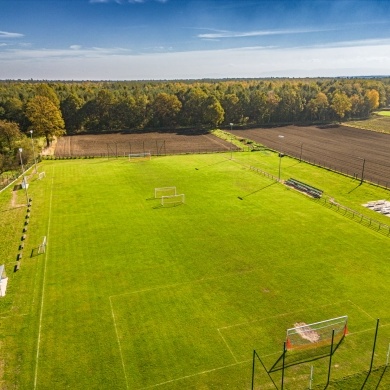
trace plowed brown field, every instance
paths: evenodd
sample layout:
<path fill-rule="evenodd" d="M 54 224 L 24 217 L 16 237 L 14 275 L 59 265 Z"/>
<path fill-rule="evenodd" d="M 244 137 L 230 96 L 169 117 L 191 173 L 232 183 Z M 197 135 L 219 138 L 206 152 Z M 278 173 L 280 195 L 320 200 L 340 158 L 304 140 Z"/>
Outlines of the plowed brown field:
<path fill-rule="evenodd" d="M 362 175 L 365 180 L 385 186 L 390 188 L 390 134 L 386 134 L 339 125 L 315 126 L 291 126 L 261 128 L 231 131 L 235 136 L 250 139 L 267 147 L 309 162 L 335 170 L 361 179 Z"/>
<path fill-rule="evenodd" d="M 127 133 L 104 134 L 94 135 L 88 134 L 84 135 L 66 136 L 59 139 L 54 153 L 57 157 L 92 156 L 126 156 L 130 153 L 138 153 L 149 152 L 153 155 L 178 154 L 187 153 L 205 153 L 229 151 L 232 148 L 237 149 L 229 143 L 205 132 L 197 131 L 185 131 L 181 132 L 161 132 Z"/>

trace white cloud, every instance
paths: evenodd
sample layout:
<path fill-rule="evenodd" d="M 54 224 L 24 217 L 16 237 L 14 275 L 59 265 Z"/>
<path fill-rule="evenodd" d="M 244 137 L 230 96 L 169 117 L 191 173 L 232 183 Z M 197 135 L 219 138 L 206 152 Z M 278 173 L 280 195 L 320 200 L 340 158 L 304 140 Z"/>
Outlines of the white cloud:
<path fill-rule="evenodd" d="M 330 30 L 306 29 L 295 29 L 291 30 L 262 30 L 241 32 L 218 30 L 211 30 L 217 32 L 209 33 L 198 34 L 197 37 L 203 39 L 214 39 L 229 38 L 252 37 L 260 36 L 279 35 L 302 34 L 306 33 L 310 33 L 322 31 L 328 31 Z"/>
<path fill-rule="evenodd" d="M 71 45 L 69 48 L 72 50 L 79 50 L 83 47 L 80 45 Z"/>
<path fill-rule="evenodd" d="M 24 37 L 24 34 L 19 33 L 15 33 L 11 32 L 0 31 L 0 37 L 1 39 L 6 38 L 17 38 Z"/>
<path fill-rule="evenodd" d="M 187 52 L 153 53 L 136 55 L 122 48 L 103 48 L 55 50 L 3 50 L 0 59 L 1 77 L 9 79 L 49 79 L 72 80 L 92 79 L 99 80 L 182 79 L 263 77 L 320 77 L 385 75 L 389 73 L 390 65 L 390 41 L 384 40 L 370 44 L 366 41 L 338 47 L 312 47 L 287 49 L 263 47 L 245 47 L 237 49 L 219 50 L 207 50 Z"/>

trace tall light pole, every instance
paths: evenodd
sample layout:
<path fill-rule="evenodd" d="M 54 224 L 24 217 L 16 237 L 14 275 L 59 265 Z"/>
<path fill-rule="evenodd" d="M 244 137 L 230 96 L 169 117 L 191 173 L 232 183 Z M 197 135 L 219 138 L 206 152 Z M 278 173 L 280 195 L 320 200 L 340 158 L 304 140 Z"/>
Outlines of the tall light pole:
<path fill-rule="evenodd" d="M 279 158 L 279 168 L 278 179 L 280 182 L 281 174 L 281 161 L 283 156 L 282 147 L 280 147 Z M 284 136 L 282 135 L 277 136 L 281 139 L 281 142 L 284 138 Z"/>
<path fill-rule="evenodd" d="M 33 154 L 35 169 L 35 173 L 37 173 L 37 164 L 35 154 L 34 144 L 32 136 L 33 132 L 33 130 L 28 131 L 30 132 L 32 146 Z"/>
<path fill-rule="evenodd" d="M 232 146 L 233 136 L 231 133 L 231 142 L 230 149 L 231 153 L 230 158 L 232 161 Z M 233 124 L 233 123 L 228 124 L 230 125 L 231 130 L 232 132 Z"/>
<path fill-rule="evenodd" d="M 28 185 L 25 177 L 24 164 L 23 166 L 22 153 L 23 149 L 21 148 L 19 148 L 19 152 L 21 165 L 22 169 L 22 175 L 23 177 L 22 182 L 23 182 L 26 195 L 27 206 L 29 203 L 29 198 L 27 189 Z M 23 185 L 22 186 L 23 188 Z"/>

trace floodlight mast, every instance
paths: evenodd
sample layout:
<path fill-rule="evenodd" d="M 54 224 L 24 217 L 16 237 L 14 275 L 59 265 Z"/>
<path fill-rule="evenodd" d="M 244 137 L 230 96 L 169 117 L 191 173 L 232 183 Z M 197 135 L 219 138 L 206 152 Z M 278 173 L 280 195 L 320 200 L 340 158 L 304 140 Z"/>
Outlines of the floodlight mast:
<path fill-rule="evenodd" d="M 33 132 L 33 130 L 30 130 L 31 141 L 33 153 L 34 163 L 35 169 L 35 173 L 37 173 L 37 163 L 36 159 L 35 154 L 34 144 L 32 136 Z"/>
<path fill-rule="evenodd" d="M 19 148 L 20 164 L 21 162 L 22 171 L 22 175 L 23 177 L 22 181 L 23 181 L 26 195 L 26 199 L 28 205 L 29 203 L 29 198 L 27 188 L 27 183 L 25 177 L 24 164 L 23 166 L 22 153 L 23 149 L 21 148 Z"/>
<path fill-rule="evenodd" d="M 230 154 L 230 158 L 232 161 L 232 144 L 233 136 L 231 133 L 231 140 L 230 144 L 231 142 L 230 149 L 231 153 Z M 234 123 L 233 125 L 233 123 L 229 123 L 231 130 L 232 131 Z"/>
<path fill-rule="evenodd" d="M 279 158 L 279 168 L 278 179 L 280 182 L 281 174 L 281 160 L 283 156 L 282 147 L 280 147 Z M 278 138 L 282 139 L 281 140 L 281 142 L 284 138 L 284 136 L 283 135 L 279 135 Z M 282 145 L 282 142 L 281 143 Z"/>

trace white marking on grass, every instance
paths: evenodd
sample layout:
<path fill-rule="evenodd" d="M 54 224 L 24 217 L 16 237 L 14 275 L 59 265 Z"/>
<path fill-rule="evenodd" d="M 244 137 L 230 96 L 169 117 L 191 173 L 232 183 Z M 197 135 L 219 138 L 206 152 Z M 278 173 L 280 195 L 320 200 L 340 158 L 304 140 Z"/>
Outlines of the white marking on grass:
<path fill-rule="evenodd" d="M 234 324 L 223 327 L 218 328 L 218 330 L 222 330 L 240 326 L 253 323 L 262 321 L 270 319 L 282 317 L 298 313 L 307 311 L 307 309 L 305 308 L 297 311 L 287 312 L 285 312 L 274 316 L 264 317 L 250 321 Z M 332 306 L 340 304 L 347 302 L 351 302 L 348 299 L 347 301 L 343 301 L 330 304 L 323 305 L 318 307 L 324 308 L 325 307 Z"/>
<path fill-rule="evenodd" d="M 45 288 L 47 261 L 48 253 L 49 255 L 50 246 L 48 246 L 46 252 L 45 250 L 44 263 L 43 277 L 42 284 L 42 291 L 40 309 L 39 322 L 38 333 L 37 348 L 35 365 L 34 382 L 34 390 L 36 389 L 37 385 L 38 373 L 38 369 L 40 349 L 41 336 L 43 313 L 43 309 Z M 52 173 L 51 188 L 50 192 L 49 209 L 48 226 L 48 230 L 46 235 L 49 242 L 49 240 L 51 223 L 52 207 L 53 192 L 54 174 L 54 167 L 53 165 Z"/>
<path fill-rule="evenodd" d="M 376 319 L 373 317 L 369 314 L 363 309 L 352 301 L 350 300 L 347 301 L 349 302 L 365 314 L 372 319 Z"/>
<path fill-rule="evenodd" d="M 127 377 L 124 360 L 123 358 L 123 354 L 120 341 L 117 327 L 116 322 L 114 311 L 112 304 L 111 297 L 109 299 L 110 302 L 111 312 L 113 319 L 115 331 L 119 349 L 121 360 L 122 366 L 126 384 L 126 388 L 129 389 L 128 379 Z"/>
<path fill-rule="evenodd" d="M 178 381 L 205 374 L 235 366 L 250 362 L 253 360 L 251 359 L 249 360 L 243 361 L 228 365 L 212 369 L 189 375 L 177 378 L 167 381 L 163 382 L 153 385 L 141 388 L 138 390 L 144 390 L 153 388 L 161 386 Z"/>
<path fill-rule="evenodd" d="M 140 290 L 128 292 L 120 294 L 111 295 L 109 299 L 128 295 L 136 294 L 158 290 L 166 289 L 174 287 L 192 284 L 199 283 L 206 281 L 221 279 L 228 277 L 260 271 L 264 268 L 254 268 L 250 270 L 235 272 L 213 277 L 204 278 L 186 281 L 187 282 L 180 282 L 168 285 L 162 285 L 154 287 L 142 289 Z"/>
<path fill-rule="evenodd" d="M 6 319 L 16 317 L 21 317 L 29 315 L 31 313 L 26 313 L 22 314 L 16 314 L 5 316 L 1 316 L 0 319 Z"/>
<path fill-rule="evenodd" d="M 238 361 L 229 345 L 225 339 L 220 331 L 220 329 L 218 329 L 218 332 L 224 342 L 234 359 L 237 364 L 238 362 Z"/>

